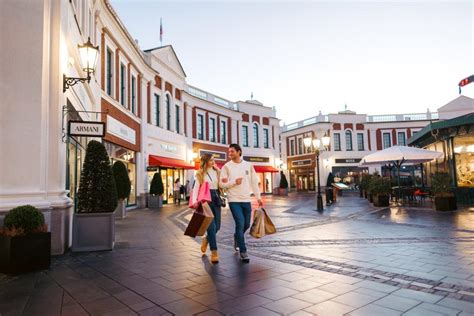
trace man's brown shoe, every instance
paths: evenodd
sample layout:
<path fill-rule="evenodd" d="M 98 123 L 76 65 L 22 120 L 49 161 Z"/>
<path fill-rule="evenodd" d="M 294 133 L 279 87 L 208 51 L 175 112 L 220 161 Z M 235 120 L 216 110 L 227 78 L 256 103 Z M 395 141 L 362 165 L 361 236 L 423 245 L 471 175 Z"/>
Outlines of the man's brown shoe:
<path fill-rule="evenodd" d="M 202 237 L 201 248 L 202 253 L 206 253 L 208 245 L 208 242 L 207 237 Z"/>
<path fill-rule="evenodd" d="M 211 263 L 215 263 L 214 264 L 219 262 L 219 259 L 217 250 L 212 250 L 211 253 Z"/>

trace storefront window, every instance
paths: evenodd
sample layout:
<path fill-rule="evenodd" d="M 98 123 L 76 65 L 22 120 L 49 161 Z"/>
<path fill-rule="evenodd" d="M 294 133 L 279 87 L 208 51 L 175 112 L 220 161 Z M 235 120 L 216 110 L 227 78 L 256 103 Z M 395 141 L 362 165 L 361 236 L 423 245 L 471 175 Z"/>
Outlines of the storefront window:
<path fill-rule="evenodd" d="M 454 138 L 454 150 L 456 173 L 457 185 L 465 187 L 474 187 L 474 136 L 460 136 Z"/>
<path fill-rule="evenodd" d="M 107 152 L 111 160 L 112 165 L 115 161 L 120 161 L 124 163 L 128 171 L 131 184 L 131 192 L 127 201 L 127 206 L 134 205 L 136 204 L 136 185 L 137 181 L 136 172 L 135 156 L 135 152 L 127 149 L 123 147 L 108 142 L 104 142 Z"/>

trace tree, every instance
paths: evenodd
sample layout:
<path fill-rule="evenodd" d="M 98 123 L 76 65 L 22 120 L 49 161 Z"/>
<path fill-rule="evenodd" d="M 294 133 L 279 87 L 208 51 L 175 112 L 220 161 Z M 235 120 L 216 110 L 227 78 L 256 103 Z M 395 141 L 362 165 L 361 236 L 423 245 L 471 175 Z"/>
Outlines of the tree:
<path fill-rule="evenodd" d="M 280 183 L 279 188 L 283 189 L 287 189 L 288 188 L 288 184 L 285 174 L 284 175 L 283 171 L 280 171 Z"/>
<path fill-rule="evenodd" d="M 115 210 L 118 201 L 117 194 L 117 190 L 114 177 L 107 152 L 103 144 L 97 141 L 93 140 L 88 143 L 84 164 L 82 170 L 78 194 L 78 206 L 77 211 L 80 213 L 89 213 L 112 212 Z"/>
<path fill-rule="evenodd" d="M 118 199 L 123 200 L 127 199 L 129 197 L 131 190 L 131 182 L 129 178 L 128 171 L 124 163 L 120 161 L 116 161 L 113 166 L 113 170 L 117 191 L 117 193 Z"/>
<path fill-rule="evenodd" d="M 150 187 L 150 194 L 154 196 L 156 195 L 159 196 L 163 195 L 164 191 L 163 183 L 160 175 L 159 172 L 156 172 L 153 177 Z"/>

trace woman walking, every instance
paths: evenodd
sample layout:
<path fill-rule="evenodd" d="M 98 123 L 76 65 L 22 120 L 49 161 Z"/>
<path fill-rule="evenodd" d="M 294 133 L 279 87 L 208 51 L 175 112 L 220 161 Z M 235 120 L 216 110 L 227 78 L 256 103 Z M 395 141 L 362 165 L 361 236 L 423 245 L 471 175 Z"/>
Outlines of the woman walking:
<path fill-rule="evenodd" d="M 180 197 L 180 191 L 181 187 L 180 180 L 181 179 L 177 178 L 174 183 L 173 191 L 174 199 L 174 204 L 179 206 L 181 198 Z"/>
<path fill-rule="evenodd" d="M 196 174 L 196 177 L 193 192 L 192 201 L 196 204 L 199 188 L 200 185 L 207 181 L 209 185 L 212 200 L 209 204 L 214 216 L 214 218 L 207 230 L 207 236 L 202 238 L 201 249 L 202 253 L 206 253 L 208 245 L 210 246 L 211 254 L 211 263 L 219 263 L 217 247 L 216 235 L 220 228 L 221 220 L 221 201 L 219 193 L 219 178 L 220 174 L 219 170 L 215 165 L 214 158 L 209 154 L 204 154 L 201 158 L 200 167 Z"/>

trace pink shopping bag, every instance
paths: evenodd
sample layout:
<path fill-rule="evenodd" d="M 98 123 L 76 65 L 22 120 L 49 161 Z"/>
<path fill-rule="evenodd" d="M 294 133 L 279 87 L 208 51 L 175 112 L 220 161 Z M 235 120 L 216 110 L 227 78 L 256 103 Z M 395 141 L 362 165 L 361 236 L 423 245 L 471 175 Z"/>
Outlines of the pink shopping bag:
<path fill-rule="evenodd" d="M 212 201 L 210 193 L 209 183 L 206 180 L 204 183 L 199 186 L 197 201 L 192 200 L 193 194 L 193 190 L 191 193 L 189 202 L 188 206 L 191 208 L 197 203 L 207 202 L 211 202 Z"/>

